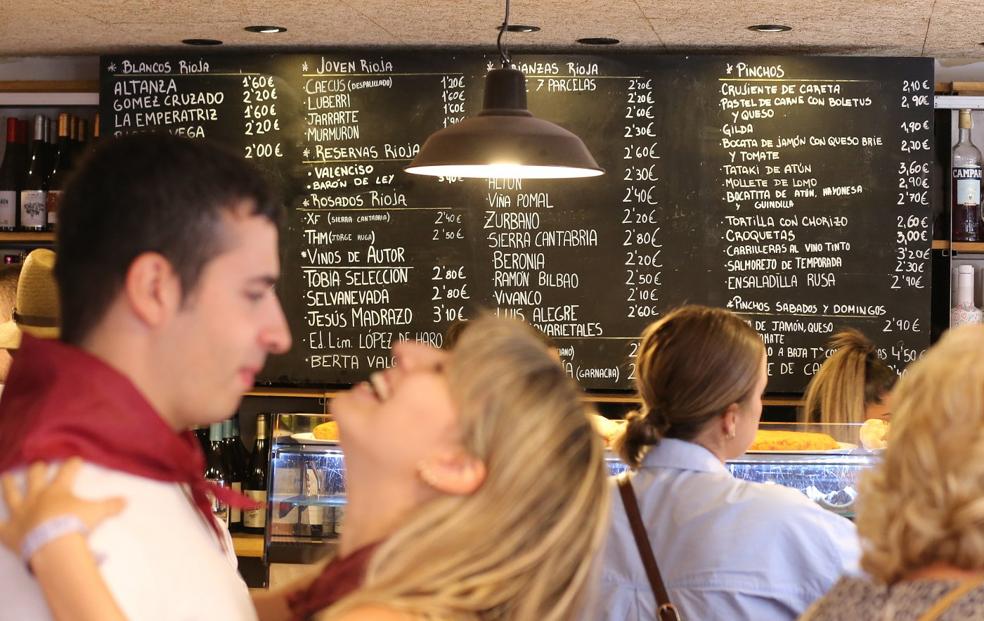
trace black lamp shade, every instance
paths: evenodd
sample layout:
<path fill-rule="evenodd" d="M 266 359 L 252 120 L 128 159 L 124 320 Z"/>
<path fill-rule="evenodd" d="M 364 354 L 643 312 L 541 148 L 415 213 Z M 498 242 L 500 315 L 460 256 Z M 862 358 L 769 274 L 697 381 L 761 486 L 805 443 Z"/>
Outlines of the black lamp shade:
<path fill-rule="evenodd" d="M 453 177 L 504 178 L 563 178 L 596 176 L 604 173 L 581 140 L 573 133 L 557 125 L 535 117 L 526 109 L 525 75 L 513 69 L 496 69 L 487 74 L 483 112 L 430 135 L 406 171 L 414 174 Z"/>

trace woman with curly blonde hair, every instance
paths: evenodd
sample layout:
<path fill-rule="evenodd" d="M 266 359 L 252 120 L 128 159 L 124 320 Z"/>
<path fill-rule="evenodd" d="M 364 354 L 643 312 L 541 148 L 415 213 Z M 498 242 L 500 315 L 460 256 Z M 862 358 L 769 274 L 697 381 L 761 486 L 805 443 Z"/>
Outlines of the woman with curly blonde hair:
<path fill-rule="evenodd" d="M 890 440 L 882 462 L 861 480 L 857 523 L 863 551 L 861 565 L 871 579 L 844 578 L 803 617 L 812 621 L 828 621 L 849 618 L 903 621 L 966 621 L 982 619 L 984 608 L 984 326 L 970 326 L 950 331 L 924 358 L 912 365 L 893 391 L 893 418 Z"/>
<path fill-rule="evenodd" d="M 486 317 L 473 322 L 450 353 L 403 341 L 394 346 L 395 365 L 339 396 L 332 405 L 345 455 L 347 495 L 346 522 L 337 560 L 299 586 L 255 597 L 259 620 L 408 621 L 412 619 L 524 621 L 564 621 L 574 617 L 607 525 L 608 489 L 601 439 L 592 431 L 581 393 L 530 328 L 517 321 Z M 59 619 L 114 621 L 123 618 L 99 582 L 90 556 L 78 558 L 85 541 L 67 536 L 49 543 L 28 559 Z M 27 531 L 66 508 L 85 512 L 86 502 L 51 494 L 38 477 L 24 496 L 8 482 L 4 492 L 15 497 L 13 519 L 0 527 L 0 538 L 8 547 L 19 548 Z M 77 584 L 96 584 L 88 593 L 78 591 Z"/>

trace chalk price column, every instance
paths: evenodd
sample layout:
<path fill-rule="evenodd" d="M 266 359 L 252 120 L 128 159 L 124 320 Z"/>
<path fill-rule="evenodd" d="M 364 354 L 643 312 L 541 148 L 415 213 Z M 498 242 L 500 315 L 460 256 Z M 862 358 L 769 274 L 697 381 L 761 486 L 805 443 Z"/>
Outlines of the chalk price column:
<path fill-rule="evenodd" d="M 442 108 L 443 116 L 442 123 L 444 128 L 457 123 L 463 119 L 465 114 L 465 79 L 463 74 L 456 75 L 446 75 L 441 78 L 442 94 Z"/>
<path fill-rule="evenodd" d="M 468 284 L 469 279 L 464 263 L 451 263 L 442 261 L 431 267 L 431 323 L 445 325 L 465 319 L 465 308 L 471 297 Z M 465 76 L 461 74 L 447 74 L 440 77 L 441 95 L 442 127 L 446 128 L 463 120 L 466 112 Z M 451 248 L 465 244 L 463 210 L 442 209 L 433 212 L 433 226 L 431 240 L 435 246 Z M 441 177 L 437 180 L 443 184 L 457 184 L 463 180 L 459 177 Z"/>
<path fill-rule="evenodd" d="M 242 100 L 244 107 L 244 135 L 246 139 L 244 147 L 244 157 L 248 159 L 281 158 L 284 154 L 284 150 L 279 141 L 271 140 L 280 130 L 280 122 L 277 114 L 278 92 L 272 76 L 266 75 L 249 75 L 242 78 Z"/>
<path fill-rule="evenodd" d="M 929 207 L 931 152 L 933 128 L 926 116 L 932 107 L 933 83 L 930 79 L 919 80 L 907 79 L 902 81 L 899 99 L 904 118 L 901 122 L 900 159 L 898 166 L 895 223 L 895 255 L 894 270 L 888 275 L 891 290 L 925 289 L 930 277 L 928 270 L 931 246 L 929 217 L 925 214 Z M 900 370 L 917 358 L 920 353 L 917 349 L 905 346 L 901 335 L 923 332 L 928 327 L 920 325 L 919 318 L 891 316 L 884 318 L 882 332 L 900 334 L 900 340 L 890 348 L 888 362 Z"/>
<path fill-rule="evenodd" d="M 465 320 L 465 306 L 471 298 L 465 264 L 463 262 L 454 264 L 441 263 L 431 266 L 431 283 L 432 323 L 441 324 Z M 464 239 L 462 210 L 434 210 L 434 225 L 432 241 L 438 246 L 449 246 L 453 243 L 462 244 Z"/>
<path fill-rule="evenodd" d="M 658 303 L 661 294 L 663 261 L 662 256 L 663 245 L 658 222 L 658 194 L 661 152 L 655 121 L 655 100 L 651 78 L 629 78 L 624 111 L 624 123 L 622 155 L 622 178 L 624 185 L 620 214 L 623 227 L 621 241 L 626 289 L 627 317 L 635 323 L 644 325 L 658 316 Z M 629 346 L 629 380 L 635 377 L 635 358 L 638 342 L 632 341 Z"/>

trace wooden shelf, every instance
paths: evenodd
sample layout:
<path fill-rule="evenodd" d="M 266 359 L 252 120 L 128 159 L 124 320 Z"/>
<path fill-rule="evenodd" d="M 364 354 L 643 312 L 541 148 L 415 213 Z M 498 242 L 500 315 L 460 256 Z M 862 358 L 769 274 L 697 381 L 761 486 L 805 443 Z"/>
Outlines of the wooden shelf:
<path fill-rule="evenodd" d="M 340 394 L 342 390 L 326 390 L 314 388 L 278 388 L 256 387 L 245 395 L 251 397 L 313 398 L 329 400 Z M 637 395 L 630 393 L 606 393 L 597 392 L 584 394 L 584 401 L 591 403 L 606 403 L 637 404 L 641 402 Z M 803 404 L 802 398 L 788 397 L 766 397 L 762 399 L 764 405 L 777 406 L 798 406 Z"/>
<path fill-rule="evenodd" d="M 984 254 L 984 242 L 951 242 L 944 240 L 934 240 L 931 247 L 935 250 L 950 250 L 956 253 L 973 254 Z"/>
<path fill-rule="evenodd" d="M 327 395 L 332 395 L 337 394 L 337 391 L 331 392 L 327 392 L 323 389 L 313 388 L 286 388 L 264 387 L 254 387 L 251 391 L 247 392 L 245 396 L 258 397 L 276 397 L 299 398 L 326 398 Z"/>
<path fill-rule="evenodd" d="M 0 232 L 0 243 L 8 242 L 27 243 L 50 243 L 54 242 L 54 232 Z"/>
<path fill-rule="evenodd" d="M 762 400 L 763 405 L 774 406 L 785 406 L 798 407 L 803 405 L 804 401 L 802 398 L 788 397 L 763 397 Z"/>
<path fill-rule="evenodd" d="M 15 93 L 99 93 L 99 84 L 97 80 L 50 81 L 22 80 L 0 80 L 0 92 Z"/>
<path fill-rule="evenodd" d="M 974 81 L 956 81 L 952 82 L 939 82 L 935 83 L 935 91 L 937 95 L 953 95 L 972 96 L 984 94 L 984 82 Z"/>
<path fill-rule="evenodd" d="M 234 550 L 237 557 L 245 557 L 262 558 L 264 550 L 264 535 L 236 533 L 232 535 Z"/>
<path fill-rule="evenodd" d="M 0 106 L 33 107 L 99 106 L 99 86 L 98 81 L 36 81 L 16 80 L 18 81 L 0 81 Z"/>
<path fill-rule="evenodd" d="M 584 393 L 584 401 L 591 403 L 619 403 L 638 404 L 642 403 L 636 394 L 618 393 L 613 394 L 599 393 Z"/>

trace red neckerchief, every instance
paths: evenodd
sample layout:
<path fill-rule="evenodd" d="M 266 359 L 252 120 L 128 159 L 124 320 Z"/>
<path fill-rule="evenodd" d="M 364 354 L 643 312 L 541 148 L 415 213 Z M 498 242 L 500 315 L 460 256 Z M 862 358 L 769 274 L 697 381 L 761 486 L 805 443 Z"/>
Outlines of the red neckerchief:
<path fill-rule="evenodd" d="M 370 560 L 379 543 L 377 542 L 360 548 L 343 558 L 336 557 L 324 567 L 318 577 L 305 588 L 287 595 L 287 602 L 292 614 L 291 621 L 304 621 L 310 618 L 316 613 L 329 607 L 361 587 Z"/>
<path fill-rule="evenodd" d="M 38 461 L 58 461 L 74 457 L 111 469 L 154 480 L 188 485 L 195 505 L 222 542 L 225 538 L 211 511 L 209 493 L 223 503 L 238 507 L 254 508 L 256 503 L 230 489 L 204 480 L 204 459 L 199 443 L 192 432 L 177 433 L 169 427 L 129 379 L 96 357 L 80 349 L 55 340 L 40 340 L 25 334 L 15 356 L 0 402 L 0 473 Z"/>

